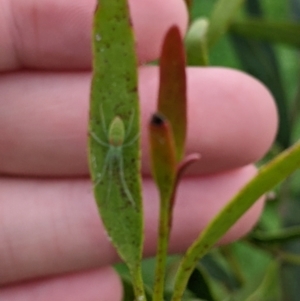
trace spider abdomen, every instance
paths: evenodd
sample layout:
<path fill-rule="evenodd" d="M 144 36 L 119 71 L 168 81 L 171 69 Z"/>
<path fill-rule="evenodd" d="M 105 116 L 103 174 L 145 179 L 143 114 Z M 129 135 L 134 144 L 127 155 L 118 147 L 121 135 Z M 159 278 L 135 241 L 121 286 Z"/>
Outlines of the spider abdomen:
<path fill-rule="evenodd" d="M 109 128 L 108 139 L 109 137 L 109 144 L 117 147 L 123 144 L 125 137 L 125 129 L 124 124 L 122 120 L 119 116 L 116 116 L 112 121 Z"/>

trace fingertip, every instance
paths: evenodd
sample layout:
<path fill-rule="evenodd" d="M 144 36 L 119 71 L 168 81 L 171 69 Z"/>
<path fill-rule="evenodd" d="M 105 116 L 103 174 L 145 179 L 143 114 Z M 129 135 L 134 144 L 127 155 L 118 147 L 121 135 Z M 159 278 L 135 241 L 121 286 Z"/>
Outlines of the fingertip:
<path fill-rule="evenodd" d="M 76 301 L 86 300 L 95 301 L 97 300 L 118 301 L 122 300 L 122 284 L 120 279 L 116 272 L 113 268 L 108 267 L 106 268 L 90 270 L 79 273 L 74 273 L 48 278 L 40 279 L 19 283 L 15 283 L 11 285 L 1 287 L 0 292 L 0 300 L 11 301 L 22 301 L 26 300 L 35 301 L 69 300 Z"/>
<path fill-rule="evenodd" d="M 177 25 L 183 36 L 187 28 L 188 20 L 188 13 L 184 1 L 180 0 L 171 0 L 167 1 L 155 0 L 146 0 L 142 1 L 136 0 L 129 1 L 131 13 L 137 41 L 137 52 L 140 63 L 151 61 L 156 59 L 159 57 L 163 40 L 168 29 L 173 25 Z"/>
<path fill-rule="evenodd" d="M 273 97 L 266 87 L 259 81 L 246 73 L 232 69 L 215 67 L 203 70 L 203 68 L 190 68 L 188 75 L 188 98 L 191 103 L 189 107 L 189 116 L 190 120 L 199 120 L 195 122 L 190 122 L 190 126 L 188 134 L 188 151 L 196 150 L 200 152 L 202 156 L 202 160 L 197 167 L 204 173 L 225 170 L 240 167 L 258 161 L 264 156 L 271 146 L 274 141 L 276 135 L 278 123 L 277 109 Z"/>

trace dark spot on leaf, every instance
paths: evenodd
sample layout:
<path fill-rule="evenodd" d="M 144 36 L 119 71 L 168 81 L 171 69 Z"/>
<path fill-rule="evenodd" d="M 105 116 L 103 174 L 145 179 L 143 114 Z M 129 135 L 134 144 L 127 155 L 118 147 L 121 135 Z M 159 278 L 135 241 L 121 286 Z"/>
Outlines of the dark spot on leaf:
<path fill-rule="evenodd" d="M 156 126 L 160 126 L 164 124 L 166 120 L 164 116 L 163 115 L 159 113 L 155 113 L 154 115 L 153 113 L 151 120 L 151 124 Z"/>
<path fill-rule="evenodd" d="M 135 93 L 137 92 L 137 86 L 134 86 L 131 90 L 130 92 Z"/>

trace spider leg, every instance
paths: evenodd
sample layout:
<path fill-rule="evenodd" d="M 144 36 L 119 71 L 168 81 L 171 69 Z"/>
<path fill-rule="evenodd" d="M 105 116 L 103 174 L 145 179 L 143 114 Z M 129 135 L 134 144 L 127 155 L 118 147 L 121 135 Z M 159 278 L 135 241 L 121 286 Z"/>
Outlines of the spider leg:
<path fill-rule="evenodd" d="M 94 140 L 98 143 L 103 146 L 110 147 L 110 144 L 107 143 L 103 141 L 98 137 L 97 136 L 94 132 L 90 132 L 90 134 Z"/>
<path fill-rule="evenodd" d="M 120 180 L 123 187 L 125 193 L 130 203 L 134 208 L 136 207 L 135 204 L 134 200 L 126 183 L 123 170 L 123 157 L 121 149 L 118 157 L 119 165 L 119 170 Z"/>
<path fill-rule="evenodd" d="M 131 145 L 135 142 L 136 142 L 140 135 L 139 132 L 132 140 L 122 145 L 122 147 L 126 147 Z"/>
<path fill-rule="evenodd" d="M 103 131 L 106 135 L 107 137 L 108 130 L 107 132 L 105 121 L 103 110 L 102 104 L 101 106 L 100 104 L 100 109 L 101 123 Z"/>
<path fill-rule="evenodd" d="M 105 201 L 106 203 L 109 200 L 111 189 L 113 177 L 113 172 L 112 174 L 113 168 L 113 164 L 112 166 L 114 157 L 113 151 L 114 150 L 110 149 L 110 153 L 108 154 L 110 157 L 108 164 L 108 176 L 109 178 L 108 182 L 108 186 L 106 194 Z"/>
<path fill-rule="evenodd" d="M 132 111 L 132 113 L 130 117 L 129 124 L 126 131 L 125 135 L 125 139 L 128 137 L 131 131 L 134 117 L 134 111 Z"/>
<path fill-rule="evenodd" d="M 111 156 L 111 149 L 109 149 L 106 155 L 102 169 L 101 174 L 100 174 L 98 179 L 97 180 L 94 184 L 96 186 L 100 183 L 105 175 L 105 173 L 107 169 L 108 164 Z"/>

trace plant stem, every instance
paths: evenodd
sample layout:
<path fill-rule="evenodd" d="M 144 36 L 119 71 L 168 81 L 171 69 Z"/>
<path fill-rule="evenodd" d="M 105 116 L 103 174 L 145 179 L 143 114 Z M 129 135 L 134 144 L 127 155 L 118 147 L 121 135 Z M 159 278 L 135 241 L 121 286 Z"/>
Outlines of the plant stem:
<path fill-rule="evenodd" d="M 132 281 L 134 292 L 135 297 L 136 301 L 144 301 L 148 300 L 146 298 L 143 281 L 142 276 L 141 267 L 140 263 L 135 269 L 132 269 Z"/>
<path fill-rule="evenodd" d="M 169 207 L 171 202 L 162 198 L 161 197 L 160 208 L 159 227 L 158 240 L 156 260 L 155 275 L 155 280 L 153 297 L 153 301 L 162 301 L 164 293 L 165 276 L 165 272 L 167 257 L 168 245 L 170 230 L 170 211 Z"/>
<path fill-rule="evenodd" d="M 200 155 L 195 153 L 196 154 L 191 154 L 183 159 L 183 161 L 178 165 L 175 179 L 172 188 L 170 185 L 170 193 L 166 193 L 166 190 L 161 190 L 160 197 L 160 209 L 158 241 L 156 260 L 155 279 L 154 291 L 153 296 L 153 301 L 161 301 L 163 300 L 165 280 L 165 273 L 169 240 L 170 232 L 172 228 L 172 224 L 173 210 L 179 181 L 185 169 L 190 165 L 195 162 L 199 160 Z"/>

